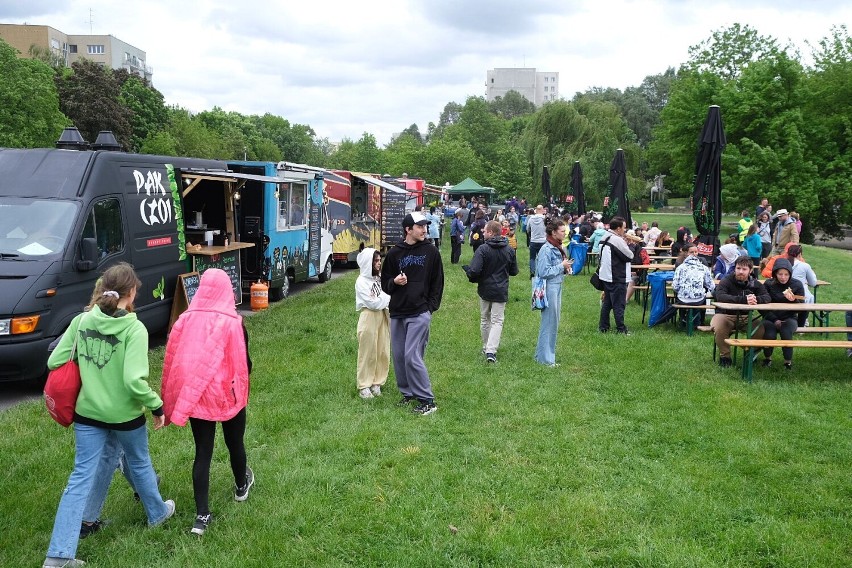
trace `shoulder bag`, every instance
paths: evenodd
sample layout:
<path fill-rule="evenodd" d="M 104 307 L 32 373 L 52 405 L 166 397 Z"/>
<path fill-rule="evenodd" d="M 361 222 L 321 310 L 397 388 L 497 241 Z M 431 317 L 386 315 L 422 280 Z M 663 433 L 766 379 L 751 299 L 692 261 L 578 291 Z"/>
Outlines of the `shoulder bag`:
<path fill-rule="evenodd" d="M 79 334 L 79 321 L 78 328 L 74 333 L 74 341 L 69 360 L 56 369 L 50 371 L 44 390 L 45 403 L 48 411 L 55 421 L 66 428 L 72 423 L 77 399 L 82 385 L 79 367 L 75 360 L 77 341 Z"/>

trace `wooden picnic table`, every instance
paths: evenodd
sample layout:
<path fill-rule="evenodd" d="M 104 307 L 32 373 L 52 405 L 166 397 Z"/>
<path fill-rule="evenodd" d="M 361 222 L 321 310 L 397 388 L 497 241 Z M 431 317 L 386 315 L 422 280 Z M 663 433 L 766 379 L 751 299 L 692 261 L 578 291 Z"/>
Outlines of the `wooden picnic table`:
<path fill-rule="evenodd" d="M 767 303 L 754 305 L 737 303 L 713 302 L 714 308 L 730 311 L 744 313 L 747 317 L 747 332 L 746 339 L 751 339 L 754 332 L 752 325 L 753 320 L 752 311 L 762 312 L 766 311 L 783 312 L 810 312 L 818 314 L 819 320 L 823 327 L 829 327 L 829 313 L 836 311 L 852 311 L 852 304 L 832 303 Z M 749 346 L 748 356 L 744 357 L 742 374 L 743 378 L 751 382 L 752 377 L 755 347 Z M 735 338 L 738 332 L 735 326 Z"/>

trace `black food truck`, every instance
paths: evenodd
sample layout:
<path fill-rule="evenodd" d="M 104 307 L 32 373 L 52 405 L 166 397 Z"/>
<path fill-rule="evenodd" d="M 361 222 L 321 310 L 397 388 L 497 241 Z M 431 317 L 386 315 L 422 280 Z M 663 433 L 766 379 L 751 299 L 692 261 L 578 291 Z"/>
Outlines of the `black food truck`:
<path fill-rule="evenodd" d="M 240 223 L 235 216 L 235 194 L 248 175 L 228 172 L 226 163 L 214 160 L 146 155 L 103 150 L 37 149 L 0 149 L 0 382 L 41 379 L 45 376 L 49 345 L 64 332 L 71 320 L 88 304 L 96 280 L 105 269 L 121 260 L 133 265 L 142 283 L 135 300 L 136 312 L 151 334 L 166 329 L 173 315 L 172 304 L 179 275 L 217 265 L 228 271 L 234 284 L 236 304 L 242 301 L 241 254 L 263 242 L 240 242 Z"/>

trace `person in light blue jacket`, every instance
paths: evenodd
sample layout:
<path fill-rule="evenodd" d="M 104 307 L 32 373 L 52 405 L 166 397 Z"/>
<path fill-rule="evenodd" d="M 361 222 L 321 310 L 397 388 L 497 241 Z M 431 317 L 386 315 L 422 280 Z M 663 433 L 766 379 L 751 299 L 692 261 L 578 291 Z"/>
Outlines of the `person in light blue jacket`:
<path fill-rule="evenodd" d="M 546 291 L 547 307 L 541 310 L 541 322 L 535 355 L 535 359 L 538 363 L 552 367 L 557 367 L 555 351 L 558 328 L 561 314 L 562 284 L 565 275 L 571 273 L 572 262 L 568 257 L 562 243 L 565 236 L 566 228 L 564 221 L 557 217 L 547 219 L 545 225 L 546 241 L 538 252 L 535 263 L 535 277 L 544 279 L 546 283 Z"/>
<path fill-rule="evenodd" d="M 428 221 L 429 219 L 428 231 L 427 235 L 429 239 L 436 247 L 440 247 L 441 227 L 442 216 L 436 213 L 436 207 L 432 206 L 429 210 L 429 213 L 425 216 Z"/>

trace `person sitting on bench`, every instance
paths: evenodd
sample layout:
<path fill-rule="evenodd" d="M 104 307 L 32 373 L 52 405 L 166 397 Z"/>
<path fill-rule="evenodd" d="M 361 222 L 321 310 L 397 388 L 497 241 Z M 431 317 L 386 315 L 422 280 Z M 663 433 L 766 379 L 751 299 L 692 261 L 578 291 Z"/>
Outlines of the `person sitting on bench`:
<path fill-rule="evenodd" d="M 805 294 L 803 284 L 799 281 L 792 278 L 792 266 L 786 258 L 781 257 L 777 259 L 773 267 L 772 278 L 763 283 L 773 303 L 800 303 Z M 764 333 L 764 339 L 774 340 L 780 335 L 781 339 L 791 340 L 797 329 L 799 312 L 778 311 L 765 313 L 762 325 Z M 782 347 L 785 370 L 792 370 L 792 363 L 793 347 Z M 770 367 L 772 360 L 773 347 L 768 347 L 764 350 L 764 359 L 762 363 L 763 367 Z"/>
<path fill-rule="evenodd" d="M 753 261 L 747 256 L 741 256 L 736 259 L 733 273 L 727 275 L 720 282 L 715 291 L 715 301 L 722 303 L 734 303 L 754 305 L 762 304 L 770 302 L 770 297 L 763 284 L 752 276 Z M 730 348 L 725 342 L 735 329 L 747 329 L 748 319 L 747 313 L 737 312 L 727 313 L 724 309 L 717 308 L 715 314 L 711 320 L 711 327 L 714 333 L 716 345 L 720 353 L 719 366 L 724 367 L 730 367 L 732 363 Z M 763 327 L 759 324 L 758 317 L 753 321 L 756 325 L 753 339 L 761 339 L 763 335 Z"/>
<path fill-rule="evenodd" d="M 683 262 L 675 269 L 672 284 L 673 289 L 676 294 L 676 303 L 687 305 L 702 306 L 706 304 L 706 293 L 715 290 L 715 284 L 709 269 L 698 257 L 698 247 L 694 244 L 688 244 L 687 255 Z M 704 324 L 705 314 L 704 310 L 693 310 L 693 327 Z M 681 310 L 680 322 L 686 325 L 687 310 Z"/>

